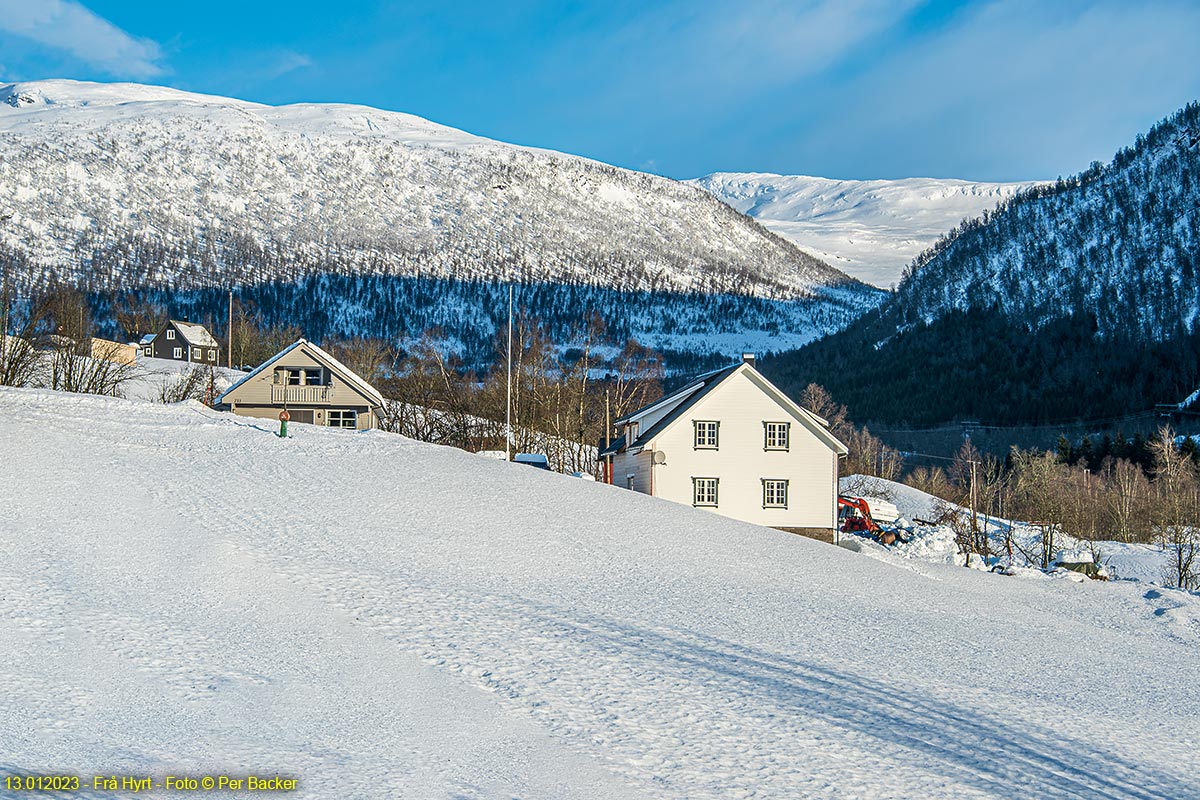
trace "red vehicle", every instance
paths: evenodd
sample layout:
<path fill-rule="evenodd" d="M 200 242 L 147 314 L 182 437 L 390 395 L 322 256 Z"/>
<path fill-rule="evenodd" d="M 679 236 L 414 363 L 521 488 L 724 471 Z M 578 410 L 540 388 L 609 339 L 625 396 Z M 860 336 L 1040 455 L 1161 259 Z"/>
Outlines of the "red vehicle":
<path fill-rule="evenodd" d="M 881 543 L 887 545 L 894 544 L 900 537 L 896 531 L 883 528 L 873 519 L 867 499 L 847 496 L 838 496 L 839 516 L 839 526 L 841 531 L 851 533 L 864 533 L 871 536 Z"/>

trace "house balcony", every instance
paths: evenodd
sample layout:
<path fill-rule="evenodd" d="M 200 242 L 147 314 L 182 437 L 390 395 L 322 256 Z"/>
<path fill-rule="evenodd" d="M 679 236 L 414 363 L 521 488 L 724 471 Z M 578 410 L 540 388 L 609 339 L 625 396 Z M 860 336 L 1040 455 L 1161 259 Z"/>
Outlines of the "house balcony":
<path fill-rule="evenodd" d="M 313 385 L 315 386 L 272 386 L 271 391 L 272 404 L 295 404 L 299 405 L 308 404 L 323 404 L 333 402 L 333 386 Z"/>

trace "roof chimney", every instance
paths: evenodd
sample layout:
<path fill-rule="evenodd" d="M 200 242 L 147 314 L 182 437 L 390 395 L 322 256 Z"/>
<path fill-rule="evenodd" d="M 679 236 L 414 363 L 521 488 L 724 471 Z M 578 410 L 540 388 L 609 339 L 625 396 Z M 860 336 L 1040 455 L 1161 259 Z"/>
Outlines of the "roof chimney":
<path fill-rule="evenodd" d="M 754 366 L 755 364 L 755 353 L 742 353 L 742 362 Z"/>

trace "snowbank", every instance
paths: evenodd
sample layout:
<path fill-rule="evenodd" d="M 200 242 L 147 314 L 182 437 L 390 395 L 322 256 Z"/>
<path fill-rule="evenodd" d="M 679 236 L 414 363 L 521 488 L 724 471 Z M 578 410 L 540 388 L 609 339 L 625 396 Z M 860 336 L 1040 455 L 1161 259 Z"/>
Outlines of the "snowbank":
<path fill-rule="evenodd" d="M 284 774 L 300 779 L 300 798 L 933 797 L 1197 797 L 1193 744 L 1200 739 L 1200 667 L 1194 597 L 1134 585 L 1019 580 L 912 560 L 887 562 L 621 490 L 374 432 L 354 433 L 299 425 L 282 441 L 269 425 L 203 408 L 0 388 L 0 443 L 6 479 L 0 485 L 0 750 L 7 771 L 74 770 L 84 774 Z M 1147 664 L 1160 679 L 1146 692 Z"/>
<path fill-rule="evenodd" d="M 1162 582 L 1168 565 L 1168 555 L 1161 549 L 1152 545 L 1104 540 L 1094 543 L 1100 562 L 1112 577 L 1156 584 Z M 939 504 L 952 506 L 936 497 L 904 484 L 872 476 L 852 475 L 841 479 L 840 491 L 863 495 L 877 495 L 894 503 L 909 523 L 918 520 L 935 521 L 940 514 Z M 863 550 L 871 556 L 884 558 L 897 557 L 948 564 L 965 564 L 965 558 L 958 551 L 954 533 L 949 527 L 915 524 L 910 542 L 896 544 L 893 548 L 868 547 Z M 1018 544 L 1027 552 L 1040 552 L 1040 531 L 1037 527 L 994 517 L 980 516 L 979 524 L 986 527 L 996 540 L 1004 530 L 1011 527 Z M 1059 535 L 1059 561 L 1083 563 L 1095 561 L 1090 543 Z M 1022 566 L 1018 552 L 1015 560 Z"/>

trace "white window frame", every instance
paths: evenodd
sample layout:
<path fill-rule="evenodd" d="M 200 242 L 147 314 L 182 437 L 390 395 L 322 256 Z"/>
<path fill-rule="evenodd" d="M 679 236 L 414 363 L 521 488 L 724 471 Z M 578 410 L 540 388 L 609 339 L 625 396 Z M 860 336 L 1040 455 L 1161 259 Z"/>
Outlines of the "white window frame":
<path fill-rule="evenodd" d="M 198 361 L 203 359 L 202 348 L 196 347 L 192 347 L 192 359 Z"/>
<path fill-rule="evenodd" d="M 719 504 L 719 477 L 692 477 L 693 489 L 693 507 L 700 507 L 717 508 Z"/>
<path fill-rule="evenodd" d="M 790 422 L 764 421 L 764 451 L 788 451 L 790 447 Z"/>
<path fill-rule="evenodd" d="M 208 360 L 216 362 L 216 350 L 210 348 L 208 352 Z"/>
<path fill-rule="evenodd" d="M 150 345 L 143 348 L 144 356 L 148 357 L 152 357 L 153 349 Z"/>
<path fill-rule="evenodd" d="M 358 412 L 354 410 L 338 409 L 326 410 L 326 426 L 344 429 L 357 429 L 357 422 Z M 337 415 L 340 424 L 334 424 L 334 415 Z M 343 423 L 348 421 L 353 424 L 347 425 Z"/>
<path fill-rule="evenodd" d="M 719 438 L 720 422 L 713 420 L 693 420 L 693 442 L 695 450 L 719 450 Z"/>
<path fill-rule="evenodd" d="M 175 340 L 175 330 L 172 328 L 168 328 L 166 332 L 166 338 L 169 340 Z"/>
<path fill-rule="evenodd" d="M 764 509 L 788 509 L 789 480 L 777 478 L 762 478 L 762 496 Z"/>
<path fill-rule="evenodd" d="M 174 347 L 172 353 L 173 351 L 173 359 L 183 359 L 183 349 L 180 347 Z"/>

